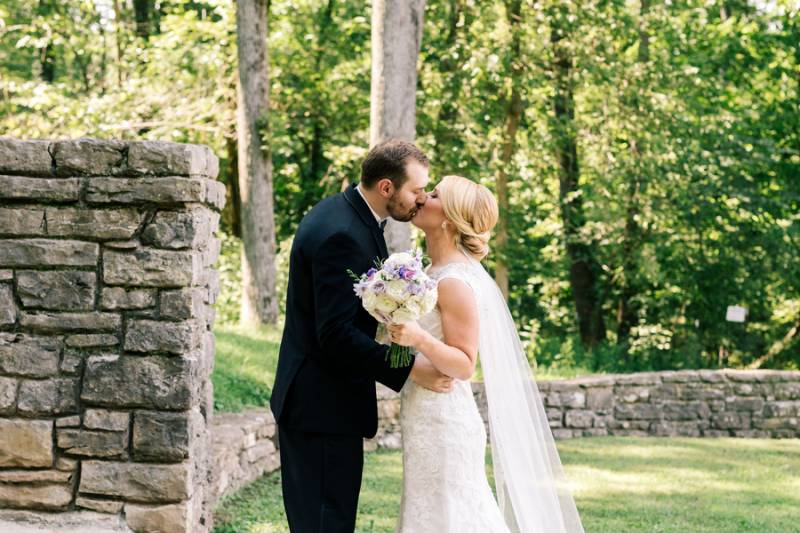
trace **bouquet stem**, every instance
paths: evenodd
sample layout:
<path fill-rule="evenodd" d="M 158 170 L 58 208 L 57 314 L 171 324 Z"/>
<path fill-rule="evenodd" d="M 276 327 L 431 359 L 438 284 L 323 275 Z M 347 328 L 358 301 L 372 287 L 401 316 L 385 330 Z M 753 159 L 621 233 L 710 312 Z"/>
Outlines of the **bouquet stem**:
<path fill-rule="evenodd" d="M 406 367 L 410 365 L 412 359 L 411 356 L 411 348 L 407 346 L 403 346 L 393 343 L 392 343 L 387 353 L 387 357 L 389 360 L 391 368 L 397 368 Z"/>

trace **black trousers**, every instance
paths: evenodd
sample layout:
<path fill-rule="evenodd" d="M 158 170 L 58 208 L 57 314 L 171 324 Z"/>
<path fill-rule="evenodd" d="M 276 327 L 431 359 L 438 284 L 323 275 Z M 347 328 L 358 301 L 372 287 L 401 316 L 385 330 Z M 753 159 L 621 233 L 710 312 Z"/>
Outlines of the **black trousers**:
<path fill-rule="evenodd" d="M 357 510 L 363 467 L 363 438 L 359 436 L 312 433 L 295 430 L 279 425 L 278 429 L 283 497 L 284 505 L 291 533 L 352 533 L 355 529 Z"/>

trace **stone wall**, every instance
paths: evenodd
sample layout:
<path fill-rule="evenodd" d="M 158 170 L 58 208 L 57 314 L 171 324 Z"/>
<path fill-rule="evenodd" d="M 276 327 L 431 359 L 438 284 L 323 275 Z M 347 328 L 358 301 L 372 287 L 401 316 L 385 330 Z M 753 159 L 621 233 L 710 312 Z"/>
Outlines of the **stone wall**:
<path fill-rule="evenodd" d="M 800 371 L 746 370 L 690 370 L 596 376 L 567 380 L 537 382 L 555 439 L 608 435 L 721 437 L 800 438 Z M 399 431 L 399 396 L 381 385 L 379 392 L 380 429 L 378 435 L 369 444 L 370 450 L 379 447 L 397 448 L 401 446 Z M 473 392 L 485 421 L 487 407 L 483 383 L 473 383 Z"/>
<path fill-rule="evenodd" d="M 265 407 L 246 410 L 240 413 L 220 413 L 215 416 L 212 427 L 212 458 L 214 466 L 210 490 L 214 501 L 239 489 L 262 476 L 279 469 L 280 463 L 275 421 L 269 409 Z"/>
<path fill-rule="evenodd" d="M 225 197 L 225 186 L 216 180 L 219 161 L 207 147 L 163 142 L 129 142 L 86 139 L 63 141 L 19 141 L 0 137 L 0 508 L 73 514 L 85 510 L 119 516 L 133 531 L 203 532 L 211 527 L 210 454 L 210 425 L 213 406 L 210 374 L 213 366 L 214 338 L 211 329 L 219 280 L 213 266 L 220 249 L 215 234 Z"/>

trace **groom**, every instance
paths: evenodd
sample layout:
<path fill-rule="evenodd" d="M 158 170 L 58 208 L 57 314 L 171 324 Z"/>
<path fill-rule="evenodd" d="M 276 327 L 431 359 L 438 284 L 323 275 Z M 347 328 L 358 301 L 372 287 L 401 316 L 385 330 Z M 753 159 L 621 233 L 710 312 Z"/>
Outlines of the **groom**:
<path fill-rule="evenodd" d="M 360 183 L 317 204 L 300 222 L 291 249 L 285 325 L 270 406 L 278 423 L 284 505 L 292 533 L 354 532 L 363 465 L 363 438 L 372 438 L 377 432 L 376 380 L 399 392 L 409 377 L 422 386 L 441 393 L 452 389 L 452 379 L 438 372 L 425 358 L 416 358 L 410 367 L 391 369 L 386 358 L 387 346 L 374 341 L 378 323 L 364 310 L 354 292 L 348 269 L 360 275 L 375 265 L 375 261 L 389 256 L 382 232 L 388 216 L 407 223 L 425 203 L 429 160 L 413 143 L 391 139 L 372 148 L 362 164 Z"/>

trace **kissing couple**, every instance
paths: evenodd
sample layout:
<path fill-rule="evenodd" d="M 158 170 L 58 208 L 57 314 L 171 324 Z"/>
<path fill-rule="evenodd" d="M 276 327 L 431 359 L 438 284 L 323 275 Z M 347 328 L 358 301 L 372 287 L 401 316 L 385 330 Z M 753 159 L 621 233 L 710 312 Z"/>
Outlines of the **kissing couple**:
<path fill-rule="evenodd" d="M 488 254 L 491 232 L 498 219 L 498 203 L 489 189 L 464 177 L 446 176 L 429 190 L 428 158 L 415 144 L 393 138 L 372 148 L 362 163 L 360 182 L 320 202 L 305 215 L 298 227 L 291 250 L 285 322 L 271 404 L 278 426 L 283 498 L 290 529 L 293 533 L 354 532 L 363 467 L 363 440 L 377 433 L 376 381 L 400 393 L 403 466 L 403 486 L 396 529 L 397 533 L 535 533 L 584 532 L 566 480 L 541 399 L 504 296 L 481 262 Z M 437 282 L 437 307 L 416 322 L 387 326 L 392 343 L 412 348 L 411 365 L 393 369 L 387 357 L 388 345 L 375 341 L 378 323 L 361 305 L 347 271 L 362 273 L 389 256 L 382 230 L 388 218 L 411 223 L 424 232 L 430 264 L 426 273 Z M 479 357 L 487 396 L 490 440 L 472 392 L 470 382 Z M 487 479 L 485 464 L 487 439 L 491 444 L 496 491 L 496 498 Z"/>

